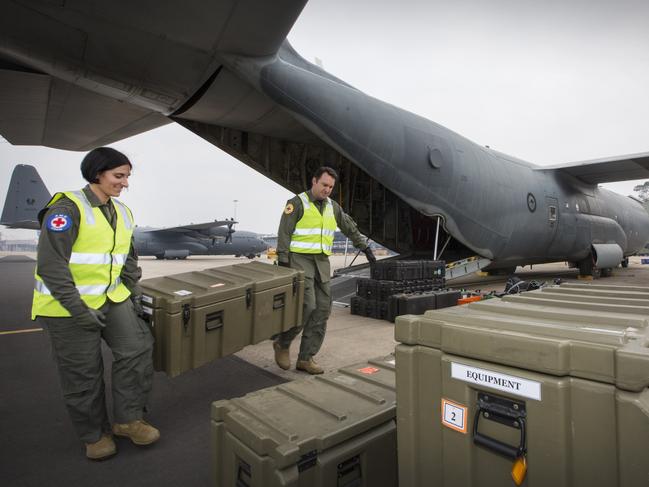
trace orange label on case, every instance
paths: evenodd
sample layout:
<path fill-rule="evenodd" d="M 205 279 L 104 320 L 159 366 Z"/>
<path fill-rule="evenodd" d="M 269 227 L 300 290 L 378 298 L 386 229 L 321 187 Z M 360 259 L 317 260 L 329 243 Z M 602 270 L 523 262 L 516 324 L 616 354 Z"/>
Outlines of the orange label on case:
<path fill-rule="evenodd" d="M 468 408 L 462 405 L 444 398 L 442 398 L 441 407 L 441 419 L 443 425 L 456 431 L 466 434 L 467 432 L 467 414 Z"/>
<path fill-rule="evenodd" d="M 359 371 L 360 372 L 364 374 L 373 374 L 379 371 L 380 369 L 373 367 L 366 367 L 364 368 L 358 369 Z"/>

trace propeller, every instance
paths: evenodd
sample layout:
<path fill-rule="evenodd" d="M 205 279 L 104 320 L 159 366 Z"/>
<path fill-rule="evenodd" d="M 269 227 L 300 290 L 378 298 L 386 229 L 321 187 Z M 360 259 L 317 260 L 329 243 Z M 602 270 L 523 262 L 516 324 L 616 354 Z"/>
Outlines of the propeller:
<path fill-rule="evenodd" d="M 234 222 L 235 224 L 234 218 L 231 218 L 231 223 L 227 223 L 228 231 L 225 240 L 225 244 L 232 243 L 232 235 L 236 230 L 233 229 Z"/>

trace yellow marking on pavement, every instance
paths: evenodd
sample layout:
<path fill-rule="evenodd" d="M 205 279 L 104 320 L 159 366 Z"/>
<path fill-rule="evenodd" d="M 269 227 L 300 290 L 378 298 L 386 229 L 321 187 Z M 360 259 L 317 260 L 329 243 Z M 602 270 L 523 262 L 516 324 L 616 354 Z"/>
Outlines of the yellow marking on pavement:
<path fill-rule="evenodd" d="M 17 334 L 25 333 L 29 333 L 43 331 L 43 328 L 31 328 L 33 329 L 16 330 L 8 331 L 4 331 L 0 332 L 0 335 Z"/>

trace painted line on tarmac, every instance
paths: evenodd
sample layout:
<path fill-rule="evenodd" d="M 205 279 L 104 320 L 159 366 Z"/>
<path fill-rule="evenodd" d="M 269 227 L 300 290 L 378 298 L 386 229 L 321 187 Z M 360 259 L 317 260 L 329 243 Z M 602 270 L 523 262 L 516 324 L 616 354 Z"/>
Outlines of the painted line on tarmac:
<path fill-rule="evenodd" d="M 31 328 L 33 329 L 16 330 L 8 331 L 4 331 L 0 332 L 0 335 L 19 334 L 26 333 L 30 333 L 43 331 L 43 328 Z"/>

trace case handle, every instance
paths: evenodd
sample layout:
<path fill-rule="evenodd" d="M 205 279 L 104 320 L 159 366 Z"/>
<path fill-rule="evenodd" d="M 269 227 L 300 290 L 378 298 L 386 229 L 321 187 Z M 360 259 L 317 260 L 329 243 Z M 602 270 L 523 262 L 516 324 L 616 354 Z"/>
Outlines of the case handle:
<path fill-rule="evenodd" d="M 285 307 L 286 295 L 286 293 L 281 293 L 273 296 L 273 310 L 281 309 Z"/>
<path fill-rule="evenodd" d="M 475 415 L 473 430 L 473 440 L 475 444 L 489 449 L 499 454 L 514 460 L 522 456 L 526 453 L 526 422 L 524 417 L 518 417 L 518 423 L 520 426 L 520 442 L 518 446 L 513 446 L 491 437 L 478 432 L 480 418 L 483 412 L 490 413 L 488 409 L 479 405 Z"/>
<path fill-rule="evenodd" d="M 224 323 L 223 317 L 224 313 L 223 310 L 218 310 L 220 311 L 213 312 L 206 315 L 205 322 L 205 330 L 210 331 L 223 327 L 223 321 Z"/>
<path fill-rule="evenodd" d="M 361 487 L 363 483 L 361 463 L 359 455 L 357 455 L 341 463 L 337 467 L 337 487 Z"/>

